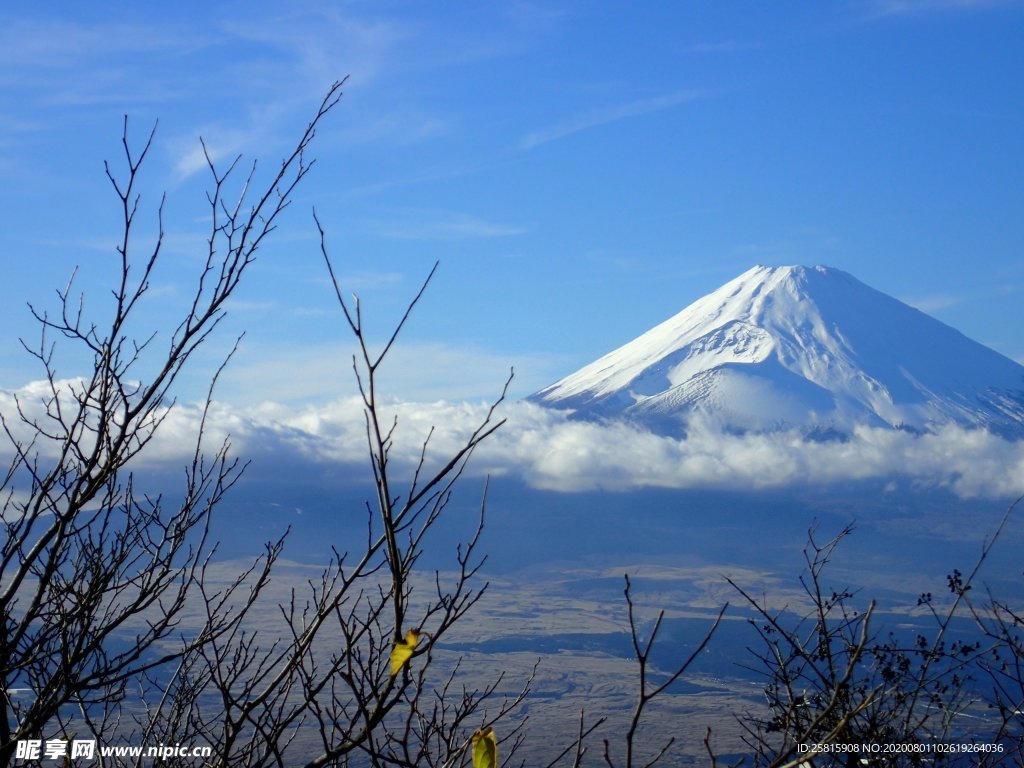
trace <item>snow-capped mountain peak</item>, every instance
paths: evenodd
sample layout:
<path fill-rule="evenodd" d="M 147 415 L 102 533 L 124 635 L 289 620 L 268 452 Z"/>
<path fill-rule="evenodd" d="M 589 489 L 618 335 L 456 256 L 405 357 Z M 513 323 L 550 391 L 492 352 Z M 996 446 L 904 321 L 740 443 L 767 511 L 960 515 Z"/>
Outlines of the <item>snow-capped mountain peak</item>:
<path fill-rule="evenodd" d="M 671 432 L 695 416 L 711 419 L 730 429 L 763 430 L 793 427 L 847 431 L 857 424 L 930 430 L 949 422 L 1024 435 L 1024 368 L 923 313 L 869 287 L 844 272 L 829 267 L 756 266 L 630 342 L 530 397 L 533 401 L 553 407 L 571 408 L 583 417 L 630 417 Z"/>

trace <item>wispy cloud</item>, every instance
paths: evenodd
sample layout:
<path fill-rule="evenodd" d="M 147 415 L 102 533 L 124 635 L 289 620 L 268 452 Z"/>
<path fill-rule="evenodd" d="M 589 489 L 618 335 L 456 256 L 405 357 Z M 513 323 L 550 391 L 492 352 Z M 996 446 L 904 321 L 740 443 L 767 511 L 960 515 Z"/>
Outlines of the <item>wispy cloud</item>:
<path fill-rule="evenodd" d="M 905 303 L 926 313 L 931 313 L 939 311 L 955 306 L 964 302 L 967 298 L 959 295 L 944 293 L 913 297 L 905 297 L 901 299 Z"/>
<path fill-rule="evenodd" d="M 34 18 L 7 18 L 0 34 L 0 64 L 40 70 L 71 70 L 85 58 L 91 60 L 162 50 L 182 50 L 210 44 L 217 39 L 211 30 L 201 28 L 194 30 L 162 24 L 158 25 L 134 24 L 116 21 L 94 22 L 77 22 L 55 16 L 41 16 Z"/>
<path fill-rule="evenodd" d="M 1002 6 L 1020 5 L 1020 0 L 871 0 L 868 5 L 868 12 L 870 17 L 886 17 L 920 15 L 948 12 L 982 10 Z"/>
<path fill-rule="evenodd" d="M 208 169 L 206 153 L 221 173 L 238 156 L 253 156 L 257 149 L 275 145 L 282 134 L 286 125 L 291 128 L 293 104 L 282 100 L 268 100 L 245 109 L 246 123 L 240 128 L 226 128 L 221 122 L 213 122 L 170 138 L 166 143 L 173 162 L 176 181 L 181 181 Z M 206 146 L 205 152 L 200 137 Z"/>
<path fill-rule="evenodd" d="M 257 147 L 264 151 L 293 130 L 294 117 L 322 94 L 328 85 L 343 76 L 351 77 L 344 91 L 346 103 L 354 108 L 345 110 L 332 132 L 332 142 L 364 142 L 407 146 L 448 132 L 449 117 L 405 100 L 400 107 L 379 101 L 370 87 L 376 85 L 405 60 L 406 46 L 418 44 L 422 36 L 414 24 L 346 7 L 326 7 L 283 11 L 274 14 L 221 20 L 217 23 L 230 50 L 241 49 L 246 55 L 219 62 L 221 79 L 241 84 L 231 97 L 241 104 L 228 121 L 218 118 L 175 138 L 174 168 L 179 182 L 206 168 L 206 160 L 195 138 L 202 135 L 214 160 L 229 160 L 239 154 L 252 155 Z"/>
<path fill-rule="evenodd" d="M 267 139 L 269 131 L 269 123 L 254 123 L 246 130 L 226 130 L 215 128 L 202 129 L 195 135 L 188 136 L 182 135 L 174 137 L 168 141 L 168 151 L 173 159 L 173 169 L 176 181 L 180 182 L 202 172 L 206 172 L 209 166 L 207 158 L 221 172 L 238 156 L 258 145 L 261 138 Z M 200 138 L 205 142 L 205 151 Z"/>
<path fill-rule="evenodd" d="M 414 25 L 391 18 L 376 17 L 371 13 L 361 15 L 353 12 L 351 7 L 327 6 L 310 10 L 281 11 L 270 17 L 261 15 L 245 18 L 237 16 L 223 22 L 223 29 L 233 37 L 285 52 L 292 63 L 288 70 L 277 73 L 276 79 L 287 79 L 297 74 L 301 75 L 301 82 L 308 85 L 316 82 L 316 90 L 337 78 L 340 72 L 351 74 L 354 80 L 365 84 L 375 79 L 394 62 L 396 50 L 417 37 L 418 33 Z M 274 77 L 273 72 L 265 72 L 266 76 Z"/>
<path fill-rule="evenodd" d="M 115 21 L 81 22 L 47 16 L 0 19 L 0 85 L 17 88 L 35 103 L 43 105 L 88 107 L 111 104 L 120 105 L 160 102 L 184 94 L 184 86 L 172 71 L 155 69 L 144 65 L 143 61 L 156 55 L 179 55 L 216 45 L 216 36 L 207 28 L 184 27 L 172 24 L 135 24 Z"/>
<path fill-rule="evenodd" d="M 345 144 L 368 143 L 402 146 L 423 142 L 449 133 L 454 118 L 436 107 L 435 103 L 403 93 L 397 98 L 389 89 L 394 81 L 402 82 L 414 60 L 420 73 L 439 65 L 435 59 L 442 47 L 413 13 L 402 17 L 368 6 L 343 5 L 283 11 L 270 18 L 234 19 L 223 23 L 230 35 L 276 54 L 273 68 L 255 61 L 246 65 L 252 71 L 249 78 L 272 88 L 275 94 L 287 93 L 305 103 L 321 94 L 326 85 L 342 76 L 350 77 L 344 96 L 349 107 L 339 119 L 331 140 Z M 446 54 L 471 44 L 469 39 L 452 40 Z"/>
<path fill-rule="evenodd" d="M 482 172 L 482 167 L 460 167 L 429 170 L 421 173 L 389 178 L 373 183 L 350 187 L 343 193 L 346 198 L 358 198 L 371 196 L 397 189 L 440 181 L 445 181 Z"/>
<path fill-rule="evenodd" d="M 339 279 L 339 283 L 346 292 L 358 292 L 399 285 L 406 278 L 402 273 L 395 271 L 357 271 L 342 274 Z M 338 311 L 335 306 L 334 311 Z"/>
<path fill-rule="evenodd" d="M 421 210 L 399 212 L 385 220 L 375 220 L 364 222 L 365 226 L 380 236 L 403 240 L 458 240 L 517 236 L 528 232 L 527 228 L 520 226 L 486 220 L 464 212 Z"/>
<path fill-rule="evenodd" d="M 451 118 L 437 113 L 432 113 L 416 108 L 407 108 L 399 110 L 379 111 L 364 120 L 350 123 L 339 133 L 346 143 L 386 143 L 398 146 L 414 145 L 448 134 L 452 123 Z"/>
<path fill-rule="evenodd" d="M 518 372 L 512 384 L 516 393 L 527 394 L 538 389 L 553 378 L 565 361 L 536 354 L 498 354 L 471 346 L 409 340 L 392 350 L 387 366 L 381 371 L 389 391 L 411 402 L 473 398 L 500 391 L 512 368 Z M 218 383 L 218 397 L 246 407 L 262 402 L 297 403 L 323 402 L 355 389 L 352 366 L 355 345 L 340 343 L 321 343 L 248 349 L 244 344 Z M 335 306 L 315 310 L 330 322 L 340 322 L 340 312 Z M 452 375 L 453 371 L 460 372 L 456 380 Z"/>
<path fill-rule="evenodd" d="M 707 92 L 695 90 L 684 90 L 649 98 L 636 100 L 600 108 L 531 132 L 525 135 L 519 143 L 521 149 L 528 150 L 549 142 L 555 141 L 589 129 L 636 117 L 655 113 L 707 97 Z"/>

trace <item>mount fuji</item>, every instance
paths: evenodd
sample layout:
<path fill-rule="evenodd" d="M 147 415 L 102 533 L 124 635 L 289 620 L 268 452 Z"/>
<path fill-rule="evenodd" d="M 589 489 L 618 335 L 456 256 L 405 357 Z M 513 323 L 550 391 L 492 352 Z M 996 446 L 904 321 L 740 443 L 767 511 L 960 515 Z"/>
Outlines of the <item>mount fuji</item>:
<path fill-rule="evenodd" d="M 1024 437 L 1024 367 L 927 315 L 856 280 L 853 276 L 834 268 L 791 266 L 775 268 L 756 266 L 630 342 L 528 398 L 541 405 L 572 410 L 577 417 L 599 419 L 624 417 L 663 433 L 681 433 L 696 419 L 738 432 L 796 429 L 822 437 L 847 435 L 858 425 L 927 431 L 954 424 L 1016 438 Z"/>

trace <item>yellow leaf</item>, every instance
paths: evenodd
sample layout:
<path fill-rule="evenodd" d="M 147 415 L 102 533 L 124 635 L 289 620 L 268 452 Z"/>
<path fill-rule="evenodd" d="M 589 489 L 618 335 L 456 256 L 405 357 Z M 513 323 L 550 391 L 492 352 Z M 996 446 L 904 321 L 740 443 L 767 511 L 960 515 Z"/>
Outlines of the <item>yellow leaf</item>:
<path fill-rule="evenodd" d="M 495 733 L 491 727 L 477 729 L 472 736 L 473 752 L 473 768 L 497 768 L 497 745 Z"/>
<path fill-rule="evenodd" d="M 405 636 L 405 640 L 396 642 L 390 656 L 391 677 L 395 677 L 412 656 L 418 642 L 420 634 L 418 630 L 408 630 Z"/>

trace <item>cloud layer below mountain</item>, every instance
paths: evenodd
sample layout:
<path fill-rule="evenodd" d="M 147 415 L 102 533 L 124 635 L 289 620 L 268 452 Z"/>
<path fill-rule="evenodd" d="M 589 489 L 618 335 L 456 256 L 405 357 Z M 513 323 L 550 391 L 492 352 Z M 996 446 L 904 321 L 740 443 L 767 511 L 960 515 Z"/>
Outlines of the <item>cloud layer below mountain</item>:
<path fill-rule="evenodd" d="M 984 431 L 948 426 L 934 433 L 921 435 L 886 429 L 859 427 L 848 441 L 813 441 L 794 431 L 759 434 L 728 434 L 708 424 L 690 424 L 686 439 L 657 435 L 622 421 L 600 423 L 572 420 L 566 413 L 522 402 L 504 404 L 495 415 L 506 423 L 474 453 L 470 473 L 515 476 L 535 488 L 564 492 L 599 490 L 626 491 L 645 487 L 760 489 L 874 479 L 891 479 L 924 486 L 946 488 L 964 498 L 1017 496 L 1024 490 L 1024 441 L 1012 442 Z M 209 449 L 230 438 L 234 455 L 253 458 L 260 473 L 273 472 L 273 466 L 309 467 L 311 482 L 333 464 L 332 476 L 367 473 L 366 426 L 360 401 L 356 397 L 297 408 L 271 403 L 242 408 L 214 402 L 206 417 L 205 441 Z M 409 472 L 419 459 L 423 440 L 430 434 L 427 464 L 452 455 L 487 414 L 487 404 L 443 401 L 423 403 L 388 401 L 386 422 L 398 418 L 391 462 Z M 191 456 L 203 409 L 185 403 L 170 410 L 137 466 L 164 467 Z M 37 381 L 15 391 L 0 391 L 0 408 L 12 433 L 25 441 L 31 431 L 18 422 L 14 400 L 16 395 L 25 414 L 40 416 L 47 387 Z M 45 458 L 46 445 L 36 445 Z"/>

